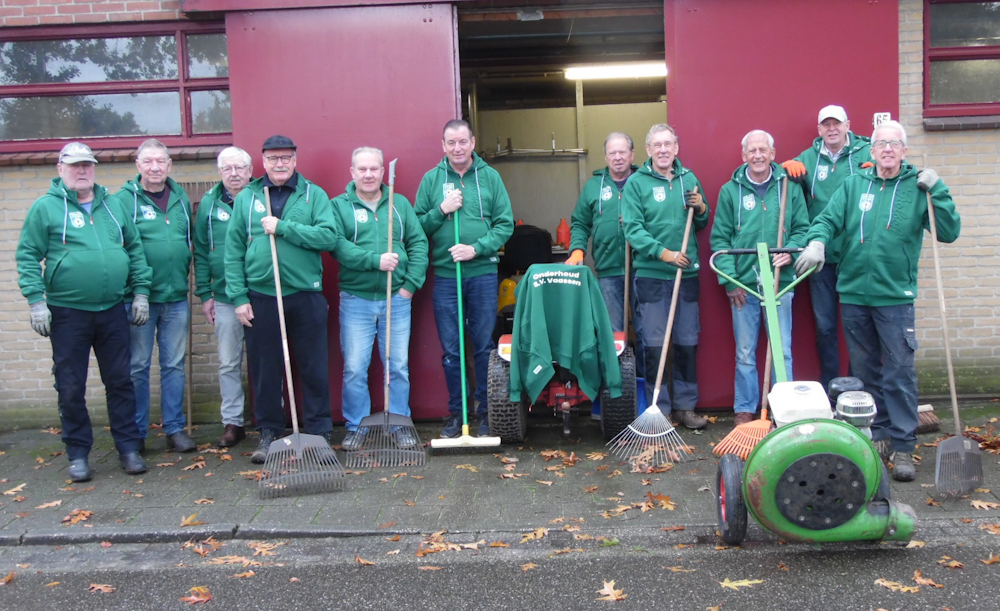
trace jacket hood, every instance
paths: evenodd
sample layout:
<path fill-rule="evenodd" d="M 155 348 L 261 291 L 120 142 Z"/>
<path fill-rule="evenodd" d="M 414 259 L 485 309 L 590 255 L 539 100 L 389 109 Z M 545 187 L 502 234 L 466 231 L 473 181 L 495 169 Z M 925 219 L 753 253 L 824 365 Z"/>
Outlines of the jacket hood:
<path fill-rule="evenodd" d="M 661 180 L 668 180 L 652 168 L 652 159 L 648 159 L 641 167 L 636 170 L 639 173 L 645 174 Z M 690 173 L 690 170 L 683 166 L 680 161 L 679 158 L 675 157 L 672 166 L 675 177 Z"/>
<path fill-rule="evenodd" d="M 750 189 L 754 189 L 754 184 L 748 179 L 747 172 L 748 164 L 744 163 L 735 170 L 731 177 L 731 181 L 742 185 Z M 770 163 L 773 179 L 780 180 L 786 176 L 786 173 L 782 167 L 773 161 Z"/>
<path fill-rule="evenodd" d="M 897 176 L 885 180 L 889 181 L 902 180 L 907 178 L 916 177 L 918 171 L 916 167 L 903 160 L 901 166 L 900 172 Z M 874 182 L 882 179 L 877 174 L 877 168 L 873 167 L 863 171 L 860 175 L 867 180 Z"/>

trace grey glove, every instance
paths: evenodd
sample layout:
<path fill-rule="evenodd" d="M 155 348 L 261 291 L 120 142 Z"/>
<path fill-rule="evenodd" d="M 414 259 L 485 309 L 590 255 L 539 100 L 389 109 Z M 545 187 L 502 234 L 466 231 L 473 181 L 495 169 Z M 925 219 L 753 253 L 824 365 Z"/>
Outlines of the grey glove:
<path fill-rule="evenodd" d="M 795 264 L 795 268 L 798 275 L 802 275 L 815 265 L 817 272 L 821 271 L 825 262 L 825 244 L 815 240 L 810 242 L 804 250 L 799 256 Z"/>
<path fill-rule="evenodd" d="M 924 191 L 928 191 L 938 182 L 939 178 L 935 170 L 927 168 L 925 168 L 918 173 L 918 177 L 917 179 L 919 188 Z"/>
<path fill-rule="evenodd" d="M 46 303 L 43 299 L 30 305 L 30 319 L 33 330 L 41 336 L 46 337 L 50 336 L 51 314 Z"/>
<path fill-rule="evenodd" d="M 134 296 L 131 309 L 132 315 L 131 323 L 135 326 L 142 326 L 149 320 L 149 309 L 148 296 L 138 294 Z"/>

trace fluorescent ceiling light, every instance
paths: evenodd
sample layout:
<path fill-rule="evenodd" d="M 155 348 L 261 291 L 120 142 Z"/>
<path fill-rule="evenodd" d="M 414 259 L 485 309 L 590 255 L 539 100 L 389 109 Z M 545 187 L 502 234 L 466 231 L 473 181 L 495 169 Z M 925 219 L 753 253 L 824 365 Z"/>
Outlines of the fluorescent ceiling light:
<path fill-rule="evenodd" d="M 605 64 L 572 67 L 565 69 L 565 79 L 572 80 L 611 79 L 640 78 L 663 77 L 667 76 L 667 68 L 664 62 L 635 62 L 631 63 Z"/>

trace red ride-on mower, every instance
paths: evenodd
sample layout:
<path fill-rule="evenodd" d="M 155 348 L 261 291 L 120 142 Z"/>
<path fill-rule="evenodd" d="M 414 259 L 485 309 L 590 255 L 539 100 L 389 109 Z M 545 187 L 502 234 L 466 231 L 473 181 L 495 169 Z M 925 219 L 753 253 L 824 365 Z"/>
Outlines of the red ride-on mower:
<path fill-rule="evenodd" d="M 633 421 L 637 414 L 635 358 L 623 332 L 612 332 L 610 320 L 593 273 L 588 267 L 557 264 L 537 264 L 531 266 L 517 287 L 517 303 L 514 316 L 514 333 L 500 336 L 497 350 L 490 355 L 488 379 L 488 417 L 492 435 L 499 436 L 503 443 L 519 443 L 525 439 L 528 413 L 538 410 L 552 410 L 553 415 L 562 418 L 564 435 L 570 435 L 573 416 L 580 412 L 580 405 L 586 403 L 587 413 L 592 399 L 601 396 L 601 428 L 605 440 L 610 440 Z"/>

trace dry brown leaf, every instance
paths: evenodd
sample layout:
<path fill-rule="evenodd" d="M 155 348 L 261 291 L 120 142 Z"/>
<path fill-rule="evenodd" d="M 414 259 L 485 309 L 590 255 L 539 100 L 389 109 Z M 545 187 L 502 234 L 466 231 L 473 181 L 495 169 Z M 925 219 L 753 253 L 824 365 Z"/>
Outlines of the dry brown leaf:
<path fill-rule="evenodd" d="M 600 452 L 591 452 L 586 455 L 587 459 L 594 461 L 598 461 L 602 460 L 608 456 L 608 453 Z"/>
<path fill-rule="evenodd" d="M 907 549 L 916 548 L 924 548 L 926 544 L 924 541 L 914 540 L 910 540 L 906 546 Z"/>
<path fill-rule="evenodd" d="M 0 585 L 5 585 L 9 583 L 14 579 L 15 573 L 12 571 L 2 578 L 0 578 Z"/>
<path fill-rule="evenodd" d="M 74 525 L 80 522 L 88 520 L 91 515 L 93 515 L 93 512 L 88 510 L 74 509 L 65 517 L 60 521 L 67 525 Z"/>
<path fill-rule="evenodd" d="M 720 605 L 714 606 L 706 607 L 706 611 L 721 611 L 722 607 L 722 603 L 718 604 Z"/>
<path fill-rule="evenodd" d="M 396 542 L 400 541 L 401 537 L 397 533 L 397 535 L 390 537 L 386 537 L 386 541 Z"/>
<path fill-rule="evenodd" d="M 2 493 L 3 495 L 12 496 L 16 495 L 21 492 L 22 492 L 27 483 L 20 484 L 20 485 L 5 491 Z"/>
<path fill-rule="evenodd" d="M 45 587 L 53 587 L 58 585 L 62 582 L 54 581 L 45 585 Z"/>
<path fill-rule="evenodd" d="M 790 570 L 788 566 L 783 562 L 779 562 L 777 568 L 784 571 L 789 572 Z"/>
<path fill-rule="evenodd" d="M 416 503 L 414 501 L 406 499 L 404 499 L 404 501 L 405 505 L 410 506 L 415 506 Z"/>
<path fill-rule="evenodd" d="M 263 475 L 261 470 L 251 470 L 247 471 L 242 471 L 237 474 L 247 479 L 256 481 L 261 479 Z"/>
<path fill-rule="evenodd" d="M 565 517 L 560 517 L 549 521 L 548 523 L 553 524 L 558 524 L 563 523 L 567 520 L 566 519 Z"/>
<path fill-rule="evenodd" d="M 540 527 L 529 533 L 522 534 L 521 543 L 540 539 L 544 537 L 548 534 L 548 528 Z"/>
<path fill-rule="evenodd" d="M 1000 535 L 1000 524 L 986 523 L 988 524 L 983 524 L 978 527 L 982 530 L 986 530 L 989 533 L 995 535 Z"/>
<path fill-rule="evenodd" d="M 503 456 L 500 460 L 501 463 L 506 465 L 508 464 L 512 464 L 516 463 L 520 460 L 519 459 L 515 457 L 511 457 Z"/>
<path fill-rule="evenodd" d="M 214 500 L 209 498 L 202 498 L 195 501 L 193 502 L 196 504 L 201 505 L 214 504 Z"/>
<path fill-rule="evenodd" d="M 494 541 L 489 544 L 489 547 L 502 548 L 508 548 L 511 546 L 510 545 L 501 541 Z"/>
<path fill-rule="evenodd" d="M 28 498 L 22 495 L 18 495 L 13 498 L 13 502 L 22 502 Z"/>
<path fill-rule="evenodd" d="M 981 559 L 979 560 L 984 564 L 989 565 L 994 564 L 1000 561 L 1000 553 L 996 554 L 991 554 L 989 558 L 985 560 Z"/>
<path fill-rule="evenodd" d="M 429 571 L 435 571 L 442 570 L 442 567 L 438 566 L 434 566 L 424 565 L 422 566 L 417 566 L 418 570 Z"/>
<path fill-rule="evenodd" d="M 537 483 L 547 486 L 551 486 L 553 485 L 553 481 L 540 480 L 536 480 Z"/>
<path fill-rule="evenodd" d="M 764 580 L 754 580 L 744 579 L 735 581 L 731 581 L 728 577 L 723 581 L 718 583 L 724 588 L 729 588 L 737 591 L 741 587 L 751 587 L 754 585 L 764 583 Z"/>
<path fill-rule="evenodd" d="M 208 588 L 204 586 L 191 587 L 189 596 L 180 598 L 181 601 L 191 604 L 206 603 L 213 599 Z"/>
<path fill-rule="evenodd" d="M 93 593 L 114 593 L 116 590 L 116 588 L 110 585 L 106 584 L 99 584 L 91 583 L 89 587 L 89 591 Z"/>
<path fill-rule="evenodd" d="M 397 522 L 393 520 L 379 525 L 379 528 L 382 529 L 390 528 L 396 525 L 398 523 Z"/>
<path fill-rule="evenodd" d="M 1000 508 L 1000 503 L 988 501 L 976 500 L 969 501 L 972 506 L 978 510 L 989 509 L 995 509 Z"/>
<path fill-rule="evenodd" d="M 263 556 L 276 555 L 274 551 L 277 548 L 288 544 L 288 542 L 271 543 L 260 541 L 250 541 L 247 546 L 254 550 L 253 556 Z"/>
<path fill-rule="evenodd" d="M 894 591 L 905 593 L 916 593 L 920 590 L 919 586 L 906 586 L 898 582 L 889 581 L 883 578 L 880 578 L 873 583 L 878 585 Z"/>
<path fill-rule="evenodd" d="M 529 562 L 524 564 L 520 565 L 522 572 L 525 572 L 529 570 L 537 568 L 538 565 L 537 565 L 533 563 Z"/>
<path fill-rule="evenodd" d="M 963 563 L 952 558 L 948 556 L 943 556 L 937 563 L 945 567 L 953 570 L 965 568 Z"/>
<path fill-rule="evenodd" d="M 551 460 L 559 458 L 563 458 L 567 456 L 566 452 L 561 450 L 545 450 L 539 453 L 545 460 L 547 462 Z"/>
<path fill-rule="evenodd" d="M 602 601 L 620 601 L 625 599 L 628 595 L 624 594 L 623 590 L 619 589 L 615 589 L 615 580 L 611 581 L 603 581 L 603 587 L 596 592 L 601 595 L 601 596 L 595 600 Z"/>
<path fill-rule="evenodd" d="M 459 464 L 461 465 L 456 465 L 456 469 L 465 469 L 470 471 L 474 473 L 476 473 L 480 470 L 478 468 L 470 464 Z"/>
<path fill-rule="evenodd" d="M 63 501 L 61 500 L 56 500 L 37 506 L 36 509 L 44 509 L 48 508 L 57 507 L 61 505 Z"/>
<path fill-rule="evenodd" d="M 395 550 L 394 550 L 386 552 L 386 555 L 397 555 L 399 554 L 401 550 L 397 549 Z"/>
<path fill-rule="evenodd" d="M 182 471 L 189 471 L 197 469 L 203 469 L 206 465 L 205 461 L 204 461 L 203 457 L 197 457 L 203 459 L 183 468 Z"/>
<path fill-rule="evenodd" d="M 563 549 L 555 551 L 547 556 L 548 557 L 576 552 L 580 552 L 582 553 L 586 551 L 584 549 L 567 547 Z"/>
<path fill-rule="evenodd" d="M 359 556 L 355 555 L 355 560 L 359 565 L 364 566 L 374 566 L 377 564 L 376 563 L 364 559 Z"/>
<path fill-rule="evenodd" d="M 923 577 L 921 571 L 918 569 L 914 571 L 913 581 L 919 585 L 923 586 L 927 586 L 939 588 L 943 588 L 944 586 L 933 581 L 932 579 Z"/>
<path fill-rule="evenodd" d="M 988 488 L 976 488 L 971 492 L 978 493 L 986 493 L 986 494 L 990 493 L 990 489 Z"/>
<path fill-rule="evenodd" d="M 617 470 L 612 471 L 610 475 L 606 476 L 609 478 L 617 477 L 622 475 L 622 473 L 620 470 L 616 469 Z"/>
<path fill-rule="evenodd" d="M 589 540 L 593 539 L 593 536 L 588 534 L 575 534 L 574 537 L 575 540 Z"/>
<path fill-rule="evenodd" d="M 596 492 L 599 488 L 598 486 L 588 486 L 584 487 L 584 492 L 587 493 L 592 493 Z"/>
<path fill-rule="evenodd" d="M 205 522 L 197 520 L 197 512 L 195 513 L 183 518 L 180 526 L 183 527 L 202 525 L 206 523 Z"/>
<path fill-rule="evenodd" d="M 670 567 L 665 567 L 670 571 L 676 573 L 680 573 L 693 572 L 697 569 L 687 569 L 682 566 L 674 566 Z"/>
<path fill-rule="evenodd" d="M 666 526 L 668 527 L 663 527 L 658 530 L 669 531 L 680 531 L 685 530 L 685 526 Z"/>
<path fill-rule="evenodd" d="M 211 565 L 241 564 L 245 566 L 262 564 L 261 563 L 255 562 L 244 556 L 230 555 L 218 557 L 206 561 L 206 564 Z"/>
<path fill-rule="evenodd" d="M 939 507 L 941 506 L 941 502 L 937 501 L 932 498 L 928 498 L 926 502 L 926 505 L 930 506 Z"/>
<path fill-rule="evenodd" d="M 249 571 L 239 573 L 229 576 L 232 578 L 249 578 L 255 576 L 255 572 L 251 570 L 247 570 Z"/>
<path fill-rule="evenodd" d="M 396 479 L 394 478 L 406 477 L 408 473 L 404 472 L 400 472 L 402 473 L 396 473 L 392 475 L 393 478 Z"/>
<path fill-rule="evenodd" d="M 224 454 L 219 456 L 220 461 L 232 461 L 233 459 L 231 455 L 229 454 Z"/>

